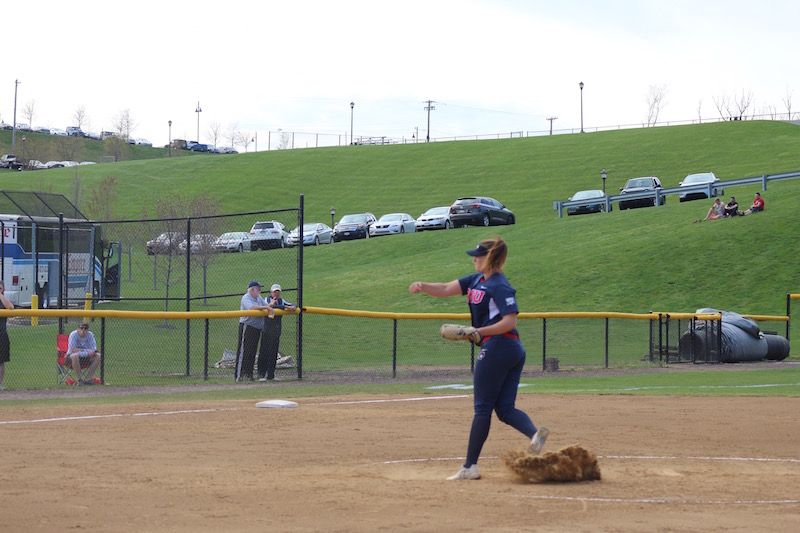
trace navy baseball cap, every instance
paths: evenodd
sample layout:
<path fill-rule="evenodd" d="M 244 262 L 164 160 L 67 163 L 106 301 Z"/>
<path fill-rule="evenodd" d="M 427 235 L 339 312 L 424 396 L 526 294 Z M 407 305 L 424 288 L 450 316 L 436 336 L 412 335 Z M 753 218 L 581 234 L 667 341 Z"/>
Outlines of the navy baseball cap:
<path fill-rule="evenodd" d="M 481 244 L 478 244 L 475 249 L 466 252 L 468 256 L 478 257 L 487 255 L 490 250 Z"/>
<path fill-rule="evenodd" d="M 265 286 L 256 281 L 251 281 L 248 287 L 249 288 L 256 287 L 262 287 Z"/>

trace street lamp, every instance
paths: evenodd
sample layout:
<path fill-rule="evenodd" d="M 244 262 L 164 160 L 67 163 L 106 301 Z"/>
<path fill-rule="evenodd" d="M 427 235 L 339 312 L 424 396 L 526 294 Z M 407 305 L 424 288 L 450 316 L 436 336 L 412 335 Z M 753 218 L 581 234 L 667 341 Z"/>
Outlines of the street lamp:
<path fill-rule="evenodd" d="M 24 134 L 21 139 L 22 141 L 22 159 L 24 162 L 25 158 L 25 145 L 26 137 Z"/>
<path fill-rule="evenodd" d="M 331 207 L 330 212 L 332 222 L 331 226 L 333 229 L 334 223 L 335 210 L 334 207 Z"/>
<path fill-rule="evenodd" d="M 168 144 L 168 157 L 171 157 L 171 130 L 172 122 L 170 119 L 168 122 L 169 129 Z"/>
<path fill-rule="evenodd" d="M 197 107 L 195 112 L 197 113 L 197 135 L 196 142 L 200 142 L 199 134 L 200 120 L 200 114 L 202 110 L 198 101 Z"/>
<path fill-rule="evenodd" d="M 351 145 L 354 144 L 353 133 L 353 118 L 354 102 L 351 101 L 350 105 L 351 109 Z"/>
<path fill-rule="evenodd" d="M 603 181 L 603 192 L 605 195 L 605 186 L 607 175 L 607 173 L 605 169 L 602 169 L 601 173 L 601 177 Z"/>
<path fill-rule="evenodd" d="M 584 87 L 584 83 L 582 81 L 579 83 L 580 93 L 580 100 L 581 124 L 581 128 L 580 132 L 584 134 L 583 119 L 583 103 L 582 92 Z"/>

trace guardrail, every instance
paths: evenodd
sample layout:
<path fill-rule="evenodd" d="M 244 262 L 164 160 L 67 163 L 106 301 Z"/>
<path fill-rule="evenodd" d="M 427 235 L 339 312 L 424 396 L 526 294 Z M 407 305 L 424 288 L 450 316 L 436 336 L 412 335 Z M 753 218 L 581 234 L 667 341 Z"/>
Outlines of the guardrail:
<path fill-rule="evenodd" d="M 768 182 L 800 178 L 800 171 L 789 172 L 741 178 L 691 186 L 681 187 L 664 188 L 641 192 L 606 196 L 602 199 L 595 198 L 586 200 L 565 201 L 555 201 L 553 205 L 558 214 L 559 218 L 563 218 L 563 212 L 565 208 L 586 206 L 601 203 L 605 203 L 605 213 L 612 211 L 612 203 L 622 201 L 629 201 L 647 199 L 653 199 L 656 207 L 660 206 L 662 197 L 671 196 L 684 193 L 705 191 L 709 198 L 712 197 L 712 192 L 719 191 L 721 195 L 724 188 L 744 185 L 761 184 L 762 190 L 766 191 Z"/>

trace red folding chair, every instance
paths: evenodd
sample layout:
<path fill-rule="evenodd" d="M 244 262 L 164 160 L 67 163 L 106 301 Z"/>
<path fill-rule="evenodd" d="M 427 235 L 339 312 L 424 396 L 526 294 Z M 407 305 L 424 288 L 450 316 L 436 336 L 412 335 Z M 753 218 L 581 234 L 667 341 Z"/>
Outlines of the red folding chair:
<path fill-rule="evenodd" d="M 67 357 L 69 336 L 65 334 L 57 334 L 57 368 L 58 384 L 76 385 L 77 381 L 74 370 L 71 364 L 67 362 Z M 81 374 L 80 379 L 85 379 L 85 372 L 90 364 L 81 362 Z M 100 384 L 100 379 L 96 377 L 92 379 L 96 383 Z"/>

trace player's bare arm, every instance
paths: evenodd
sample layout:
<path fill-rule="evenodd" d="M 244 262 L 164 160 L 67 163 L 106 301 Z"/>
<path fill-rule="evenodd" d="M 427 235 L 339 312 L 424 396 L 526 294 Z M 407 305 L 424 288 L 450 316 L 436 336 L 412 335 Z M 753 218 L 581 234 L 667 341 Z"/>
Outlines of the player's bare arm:
<path fill-rule="evenodd" d="M 462 290 L 458 280 L 454 280 L 447 283 L 432 283 L 417 281 L 412 283 L 409 288 L 409 292 L 413 294 L 417 294 L 421 292 L 439 298 L 453 296 L 462 294 Z"/>

